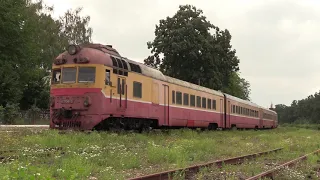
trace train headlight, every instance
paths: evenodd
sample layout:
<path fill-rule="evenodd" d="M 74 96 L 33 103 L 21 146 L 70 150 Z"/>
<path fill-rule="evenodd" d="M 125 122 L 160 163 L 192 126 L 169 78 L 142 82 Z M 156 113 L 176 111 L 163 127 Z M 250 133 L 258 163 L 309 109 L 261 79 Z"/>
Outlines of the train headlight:
<path fill-rule="evenodd" d="M 76 45 L 69 45 L 68 49 L 68 53 L 71 55 L 72 55 L 76 54 L 78 49 Z"/>

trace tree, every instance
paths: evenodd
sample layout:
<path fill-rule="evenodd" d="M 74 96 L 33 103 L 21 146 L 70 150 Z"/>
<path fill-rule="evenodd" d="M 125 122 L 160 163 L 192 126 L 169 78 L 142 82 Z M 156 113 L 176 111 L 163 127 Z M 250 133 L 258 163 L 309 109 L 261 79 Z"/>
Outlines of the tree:
<path fill-rule="evenodd" d="M 250 84 L 248 81 L 243 78 L 241 78 L 239 74 L 235 72 L 233 72 L 230 77 L 229 86 L 224 88 L 223 91 L 224 92 L 235 96 L 245 100 L 250 100 L 250 94 L 251 90 L 250 88 Z"/>
<path fill-rule="evenodd" d="M 66 43 L 71 44 L 80 44 L 87 43 L 91 42 L 92 30 L 92 28 L 88 27 L 88 25 L 90 21 L 90 16 L 81 17 L 80 14 L 82 10 L 82 8 L 78 8 L 73 11 L 69 9 L 62 17 L 61 16 L 59 21 L 60 23 L 60 31 L 61 35 L 66 41 Z"/>
<path fill-rule="evenodd" d="M 144 63 L 158 69 L 166 75 L 183 80 L 210 88 L 220 90 L 228 87 L 232 80 L 231 75 L 239 70 L 238 64 L 239 60 L 235 54 L 236 52 L 230 44 L 231 36 L 228 30 L 221 30 L 209 22 L 203 14 L 203 12 L 195 7 L 190 5 L 181 5 L 176 14 L 172 17 L 168 17 L 159 21 L 159 25 L 156 25 L 155 34 L 155 39 L 151 42 L 146 43 L 152 54 L 146 60 L 145 58 Z M 215 33 L 211 35 L 210 31 L 214 31 Z"/>
<path fill-rule="evenodd" d="M 90 18 L 89 16 L 83 17 L 80 16 L 81 8 L 76 9 L 75 11 L 69 10 L 59 19 L 53 19 L 51 15 L 53 12 L 53 7 L 46 6 L 41 0 L 36 1 L 26 0 L 4 0 L 0 2 L 0 86 L 0 106 L 7 112 L 13 112 L 13 110 L 20 106 L 21 109 L 27 109 L 31 107 L 35 104 L 39 107 L 44 108 L 48 108 L 49 98 L 49 84 L 44 82 L 44 77 L 48 75 L 47 69 L 51 69 L 52 61 L 58 54 L 65 50 L 69 43 L 83 43 L 91 41 L 92 30 L 88 25 Z"/>
<path fill-rule="evenodd" d="M 20 77 L 19 72 L 19 68 L 21 68 L 23 62 L 27 59 L 24 52 L 24 48 L 26 45 L 26 40 L 25 38 L 26 34 L 24 28 L 23 30 L 25 16 L 24 15 L 26 4 L 25 0 L 4 0 L 0 2 L 0 68 L 0 106 L 6 107 L 8 103 L 9 104 L 14 104 L 18 103 L 22 93 L 20 89 L 19 79 Z"/>

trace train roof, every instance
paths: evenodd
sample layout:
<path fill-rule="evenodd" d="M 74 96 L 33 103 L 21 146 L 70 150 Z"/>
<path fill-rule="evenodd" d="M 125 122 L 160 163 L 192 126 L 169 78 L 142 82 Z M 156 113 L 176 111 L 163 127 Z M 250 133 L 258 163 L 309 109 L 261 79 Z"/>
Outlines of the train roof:
<path fill-rule="evenodd" d="M 154 68 L 144 64 L 134 61 L 128 59 L 124 59 L 127 61 L 131 63 L 139 65 L 141 69 L 141 73 L 146 76 L 163 81 L 174 84 L 189 88 L 196 90 L 205 92 L 216 95 L 221 96 L 223 96 L 223 93 L 219 91 L 214 90 L 201 86 L 188 82 L 182 80 L 167 76 L 163 75 L 164 74 L 160 71 Z"/>
<path fill-rule="evenodd" d="M 259 105 L 250 101 L 246 100 L 244 100 L 240 98 L 224 93 L 226 96 L 228 98 L 238 102 L 252 106 L 263 109 L 263 110 L 268 111 L 273 113 L 277 113 L 274 111 Z"/>

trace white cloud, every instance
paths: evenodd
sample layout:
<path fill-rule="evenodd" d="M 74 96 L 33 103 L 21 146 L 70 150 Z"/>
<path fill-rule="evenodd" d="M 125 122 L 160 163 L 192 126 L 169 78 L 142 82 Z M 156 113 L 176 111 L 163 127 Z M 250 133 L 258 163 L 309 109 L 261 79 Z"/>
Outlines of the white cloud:
<path fill-rule="evenodd" d="M 237 50 L 237 54 L 240 59 L 240 74 L 250 82 L 252 91 L 251 97 L 254 102 L 266 107 L 270 105 L 271 101 L 275 104 L 282 103 L 289 105 L 295 99 L 302 99 L 319 90 L 318 81 L 320 74 L 318 70 L 320 53 L 318 49 L 320 45 L 320 26 L 319 22 L 320 18 L 320 2 L 313 0 L 229 0 L 222 1 L 200 0 L 154 0 L 127 1 L 121 0 L 114 1 L 108 0 L 104 1 L 66 0 L 62 1 L 56 0 L 45 0 L 49 5 L 54 4 L 57 16 L 70 8 L 83 7 L 83 14 L 92 16 L 90 26 L 93 27 L 93 41 L 104 44 L 111 44 L 119 51 L 121 55 L 140 62 L 150 54 L 145 42 L 153 40 L 155 27 L 159 20 L 171 16 L 177 11 L 180 4 L 191 4 L 203 10 L 206 17 L 214 24 L 221 28 L 230 30 L 232 37 L 232 46 Z"/>

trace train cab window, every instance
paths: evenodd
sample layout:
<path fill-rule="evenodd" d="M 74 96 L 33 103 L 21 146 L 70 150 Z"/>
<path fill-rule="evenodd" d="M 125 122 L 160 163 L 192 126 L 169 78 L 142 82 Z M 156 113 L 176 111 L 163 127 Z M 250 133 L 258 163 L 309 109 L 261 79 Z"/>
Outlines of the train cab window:
<path fill-rule="evenodd" d="M 201 109 L 201 97 L 199 96 L 197 96 L 197 107 L 200 107 Z"/>
<path fill-rule="evenodd" d="M 182 105 L 182 93 L 178 91 L 176 93 L 176 104 Z"/>
<path fill-rule="evenodd" d="M 189 106 L 189 94 L 185 93 L 184 92 L 183 99 L 183 105 Z"/>
<path fill-rule="evenodd" d="M 133 96 L 138 98 L 142 98 L 142 83 L 134 81 L 133 84 Z"/>
<path fill-rule="evenodd" d="M 195 107 L 195 95 L 190 95 L 190 106 Z"/>
<path fill-rule="evenodd" d="M 79 67 L 78 78 L 78 82 L 81 83 L 94 83 L 95 81 L 95 71 L 96 73 L 95 67 Z"/>
<path fill-rule="evenodd" d="M 75 83 L 76 81 L 76 73 L 77 69 L 72 67 L 73 68 L 63 68 L 62 73 L 62 83 Z"/>
<path fill-rule="evenodd" d="M 172 91 L 172 104 L 175 104 L 175 91 Z"/>
<path fill-rule="evenodd" d="M 211 99 L 207 99 L 207 105 L 208 109 L 211 109 L 212 105 L 212 100 Z"/>
<path fill-rule="evenodd" d="M 207 101 L 205 97 L 202 97 L 202 108 L 206 108 Z"/>
<path fill-rule="evenodd" d="M 212 100 L 212 109 L 215 110 L 216 110 L 216 100 Z"/>
<path fill-rule="evenodd" d="M 56 84 L 60 83 L 61 79 L 61 69 L 53 69 L 52 74 L 52 78 L 51 82 L 52 84 Z"/>
<path fill-rule="evenodd" d="M 111 85 L 110 72 L 110 70 L 106 69 L 105 74 L 105 85 Z"/>

